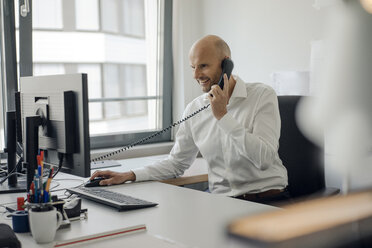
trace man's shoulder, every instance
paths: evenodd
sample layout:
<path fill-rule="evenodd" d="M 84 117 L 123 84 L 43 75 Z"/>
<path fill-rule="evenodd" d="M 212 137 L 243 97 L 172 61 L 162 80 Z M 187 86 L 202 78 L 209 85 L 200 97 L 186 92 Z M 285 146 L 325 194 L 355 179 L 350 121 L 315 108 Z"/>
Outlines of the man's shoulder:
<path fill-rule="evenodd" d="M 247 82 L 249 83 L 245 83 L 247 88 L 258 90 L 273 90 L 273 88 L 269 85 L 265 84 L 261 82 Z"/>
<path fill-rule="evenodd" d="M 246 82 L 241 79 L 238 75 L 234 75 L 235 78 L 239 84 L 243 84 L 248 92 L 250 91 L 255 92 L 255 91 L 257 92 L 268 91 L 275 92 L 273 88 L 270 86 L 264 83 L 260 82 Z"/>
<path fill-rule="evenodd" d="M 261 94 L 265 92 L 272 94 L 276 94 L 274 89 L 269 85 L 259 82 L 254 82 L 252 83 L 245 83 L 245 85 L 248 93 L 249 92 L 254 93 Z"/>

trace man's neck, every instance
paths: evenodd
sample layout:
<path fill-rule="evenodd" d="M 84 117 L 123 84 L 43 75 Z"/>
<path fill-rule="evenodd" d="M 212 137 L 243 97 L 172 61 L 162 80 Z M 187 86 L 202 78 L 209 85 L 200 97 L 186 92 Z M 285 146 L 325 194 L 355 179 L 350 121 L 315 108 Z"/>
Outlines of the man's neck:
<path fill-rule="evenodd" d="M 236 79 L 231 75 L 230 79 L 228 80 L 230 81 L 229 84 L 229 90 L 228 95 L 229 93 L 229 100 L 231 97 L 236 84 Z"/>

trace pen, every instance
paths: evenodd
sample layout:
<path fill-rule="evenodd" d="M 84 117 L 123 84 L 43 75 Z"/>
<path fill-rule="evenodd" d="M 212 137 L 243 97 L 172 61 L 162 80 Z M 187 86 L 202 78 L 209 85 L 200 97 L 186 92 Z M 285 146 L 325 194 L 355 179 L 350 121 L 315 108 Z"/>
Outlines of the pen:
<path fill-rule="evenodd" d="M 52 179 L 50 178 L 48 178 L 45 189 L 48 193 L 49 191 L 49 190 L 51 182 Z"/>
<path fill-rule="evenodd" d="M 39 186 L 40 194 L 42 197 L 43 193 L 43 177 L 41 173 L 41 165 L 38 165 L 38 170 L 39 182 Z"/>
<path fill-rule="evenodd" d="M 37 164 L 38 166 L 41 165 L 41 159 L 40 155 L 37 155 Z"/>
<path fill-rule="evenodd" d="M 47 177 L 52 178 L 53 176 L 54 168 L 51 168 L 49 174 L 49 176 Z"/>
<path fill-rule="evenodd" d="M 36 170 L 35 173 L 35 177 L 34 181 L 35 187 L 35 201 L 33 202 L 38 203 L 38 196 L 40 188 L 39 187 L 39 180 L 38 175 Z"/>
<path fill-rule="evenodd" d="M 38 196 L 37 191 L 35 191 L 34 198 L 34 203 L 38 203 Z"/>
<path fill-rule="evenodd" d="M 47 191 L 44 191 L 44 195 L 43 202 L 46 203 L 49 201 L 49 195 Z"/>
<path fill-rule="evenodd" d="M 41 162 L 41 166 L 43 167 L 44 156 L 44 152 L 45 151 L 41 150 L 40 154 L 41 160 L 40 158 Z"/>

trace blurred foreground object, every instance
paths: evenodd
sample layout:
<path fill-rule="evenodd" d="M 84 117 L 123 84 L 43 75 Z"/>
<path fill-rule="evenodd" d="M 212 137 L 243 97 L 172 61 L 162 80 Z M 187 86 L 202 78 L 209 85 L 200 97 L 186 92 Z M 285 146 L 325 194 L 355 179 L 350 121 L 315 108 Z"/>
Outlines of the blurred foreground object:
<path fill-rule="evenodd" d="M 290 205 L 283 210 L 279 210 L 239 219 L 234 221 L 229 225 L 228 230 L 231 237 L 233 247 L 243 247 L 249 244 L 258 247 L 362 247 L 371 247 L 372 243 L 372 191 L 368 191 L 344 196 L 336 196 L 309 201 Z"/>
<path fill-rule="evenodd" d="M 372 187 L 372 182 L 368 176 L 372 174 L 372 42 L 372 14 L 368 13 L 367 3 L 372 1 L 342 0 L 327 6 L 328 18 L 325 35 L 325 67 L 322 77 L 322 89 L 317 98 L 313 99 L 304 98 L 298 109 L 298 123 L 301 129 L 307 137 L 319 145 L 323 145 L 321 141 L 325 140 L 324 145 L 325 153 L 330 156 L 329 162 L 330 176 L 338 176 L 342 178 L 342 192 L 346 193 L 352 190 Z"/>
<path fill-rule="evenodd" d="M 360 1 L 364 9 L 368 12 L 372 14 L 372 0 L 362 0 Z"/>

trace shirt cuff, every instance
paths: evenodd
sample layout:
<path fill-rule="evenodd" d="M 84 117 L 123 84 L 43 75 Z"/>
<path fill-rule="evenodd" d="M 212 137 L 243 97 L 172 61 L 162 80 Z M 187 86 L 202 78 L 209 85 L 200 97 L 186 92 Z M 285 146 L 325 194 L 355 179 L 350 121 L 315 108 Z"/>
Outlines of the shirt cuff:
<path fill-rule="evenodd" d="M 140 168 L 131 170 L 135 175 L 136 177 L 136 181 L 135 179 L 136 182 L 147 181 L 149 180 L 149 177 L 146 169 L 144 168 Z"/>
<path fill-rule="evenodd" d="M 239 123 L 228 113 L 226 113 L 217 123 L 219 127 L 227 133 L 231 132 L 234 129 L 238 127 L 239 127 Z"/>

